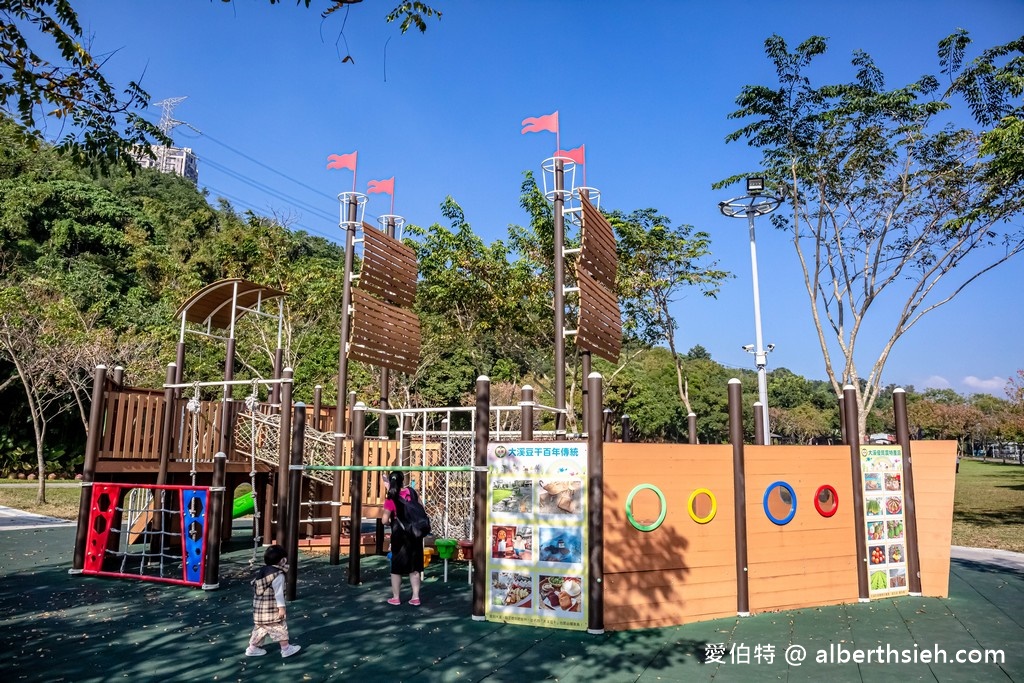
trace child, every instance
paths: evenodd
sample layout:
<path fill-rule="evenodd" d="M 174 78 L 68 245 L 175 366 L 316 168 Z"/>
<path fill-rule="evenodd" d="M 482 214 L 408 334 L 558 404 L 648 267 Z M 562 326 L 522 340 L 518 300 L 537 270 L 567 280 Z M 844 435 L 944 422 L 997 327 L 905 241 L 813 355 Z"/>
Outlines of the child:
<path fill-rule="evenodd" d="M 253 606 L 254 625 L 248 647 L 244 653 L 248 656 L 261 656 L 267 653 L 261 646 L 267 635 L 281 644 L 281 657 L 289 657 L 295 654 L 302 648 L 298 645 L 289 644 L 289 636 L 286 621 L 286 605 L 284 593 L 285 581 L 288 564 L 286 553 L 280 545 L 272 545 L 265 550 L 264 558 L 265 566 L 258 570 L 251 582 L 254 591 Z"/>
<path fill-rule="evenodd" d="M 398 519 L 398 507 L 418 496 L 412 488 L 403 486 L 405 476 L 400 470 L 382 476 L 387 492 L 382 518 L 383 524 L 391 524 L 391 581 L 392 597 L 387 600 L 388 605 L 400 605 L 400 592 L 403 576 L 409 576 L 412 589 L 412 597 L 408 604 L 415 606 L 421 605 L 419 596 L 424 566 L 422 538 L 418 538 L 406 532 Z"/>
<path fill-rule="evenodd" d="M 513 551 L 515 559 L 522 559 L 524 553 L 526 549 L 525 544 L 524 537 L 520 534 L 516 534 L 513 544 Z"/>

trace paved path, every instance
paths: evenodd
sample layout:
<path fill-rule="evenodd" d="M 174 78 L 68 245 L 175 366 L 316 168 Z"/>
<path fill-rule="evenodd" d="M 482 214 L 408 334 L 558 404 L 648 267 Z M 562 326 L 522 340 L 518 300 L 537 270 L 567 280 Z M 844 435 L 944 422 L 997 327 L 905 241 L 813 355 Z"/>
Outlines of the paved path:
<path fill-rule="evenodd" d="M 0 506 L 0 531 L 68 526 L 75 526 L 75 523 L 67 520 L 36 514 L 8 507 Z"/>
<path fill-rule="evenodd" d="M 442 567 L 434 562 L 425 573 L 421 607 L 387 605 L 387 563 L 381 556 L 363 560 L 360 585 L 349 585 L 347 561 L 331 566 L 323 556 L 299 556 L 298 598 L 288 606 L 293 641 L 304 646 L 299 655 L 282 661 L 276 645 L 268 645 L 268 656 L 250 659 L 243 655 L 251 617 L 249 575 L 253 546 L 237 533 L 222 557 L 220 589 L 208 592 L 160 584 L 68 575 L 75 530 L 64 527 L 15 530 L 0 534 L 0 668 L 6 681 L 65 681 L 103 683 L 114 680 L 147 681 L 407 681 L 418 682 L 477 681 L 520 683 L 548 680 L 585 683 L 647 683 L 694 681 L 825 681 L 829 682 L 1024 681 L 1024 571 L 1000 564 L 1023 559 L 1018 554 L 986 553 L 968 559 L 965 548 L 952 563 L 949 598 L 902 598 L 723 619 L 676 627 L 595 634 L 472 621 L 465 563 L 450 563 L 448 583 L 441 581 Z M 952 662 L 958 654 L 985 657 L 985 650 L 1000 651 L 1001 661 L 975 664 Z M 888 662 L 857 663 L 852 657 L 880 651 L 893 651 Z M 797 645 L 809 656 L 803 662 L 785 660 Z M 940 651 L 946 662 L 923 661 Z"/>

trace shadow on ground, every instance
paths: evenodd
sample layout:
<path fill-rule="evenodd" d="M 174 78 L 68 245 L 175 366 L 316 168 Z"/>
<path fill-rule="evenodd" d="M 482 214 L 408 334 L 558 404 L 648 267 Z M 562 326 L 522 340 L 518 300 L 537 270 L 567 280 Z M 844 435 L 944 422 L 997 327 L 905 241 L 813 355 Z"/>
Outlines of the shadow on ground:
<path fill-rule="evenodd" d="M 251 621 L 249 571 L 252 547 L 234 540 L 223 556 L 220 590 L 206 591 L 159 584 L 68 575 L 75 529 L 57 528 L 0 533 L 0 664 L 6 681 L 211 681 L 215 680 L 392 681 L 565 681 L 836 680 L 958 680 L 1024 680 L 1024 666 L 1018 644 L 1024 640 L 1019 614 L 1024 613 L 1024 578 L 1012 572 L 995 572 L 963 562 L 954 563 L 950 600 L 911 598 L 760 615 L 745 619 L 723 619 L 678 627 L 589 635 L 585 633 L 472 621 L 466 564 L 451 562 L 448 582 L 442 581 L 443 566 L 437 561 L 427 569 L 420 607 L 386 605 L 388 570 L 384 557 L 365 558 L 359 587 L 347 584 L 347 562 L 332 567 L 325 556 L 300 558 L 297 599 L 288 606 L 293 640 L 304 647 L 297 656 L 282 661 L 274 644 L 263 658 L 243 656 Z M 787 665 L 782 655 L 788 645 L 874 647 L 884 637 L 896 643 L 1006 648 L 1007 660 L 1003 665 L 898 666 L 882 669 L 853 665 Z M 775 660 L 739 664 L 734 656 L 757 643 L 774 647 Z M 724 662 L 708 661 L 706 644 L 721 642 L 726 650 Z"/>

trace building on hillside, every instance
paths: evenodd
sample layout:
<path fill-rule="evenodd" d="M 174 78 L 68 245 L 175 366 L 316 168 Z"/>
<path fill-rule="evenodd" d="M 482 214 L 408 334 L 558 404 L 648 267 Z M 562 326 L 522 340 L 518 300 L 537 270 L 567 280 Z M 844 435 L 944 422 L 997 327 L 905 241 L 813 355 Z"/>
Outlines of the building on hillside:
<path fill-rule="evenodd" d="M 182 148 L 157 145 L 151 145 L 150 149 L 155 157 L 151 157 L 140 150 L 136 151 L 132 156 L 142 168 L 154 168 L 165 173 L 174 173 L 190 180 L 194 183 L 198 183 L 197 157 L 190 148 Z"/>

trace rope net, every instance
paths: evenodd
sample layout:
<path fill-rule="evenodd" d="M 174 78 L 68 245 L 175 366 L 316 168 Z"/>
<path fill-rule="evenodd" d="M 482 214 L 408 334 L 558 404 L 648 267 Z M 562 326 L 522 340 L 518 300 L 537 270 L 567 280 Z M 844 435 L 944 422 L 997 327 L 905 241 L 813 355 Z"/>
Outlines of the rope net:
<path fill-rule="evenodd" d="M 206 555 L 206 515 L 209 499 L 209 487 L 194 487 L 101 483 L 93 484 L 83 574 L 162 582 L 193 586 L 202 585 Z"/>

